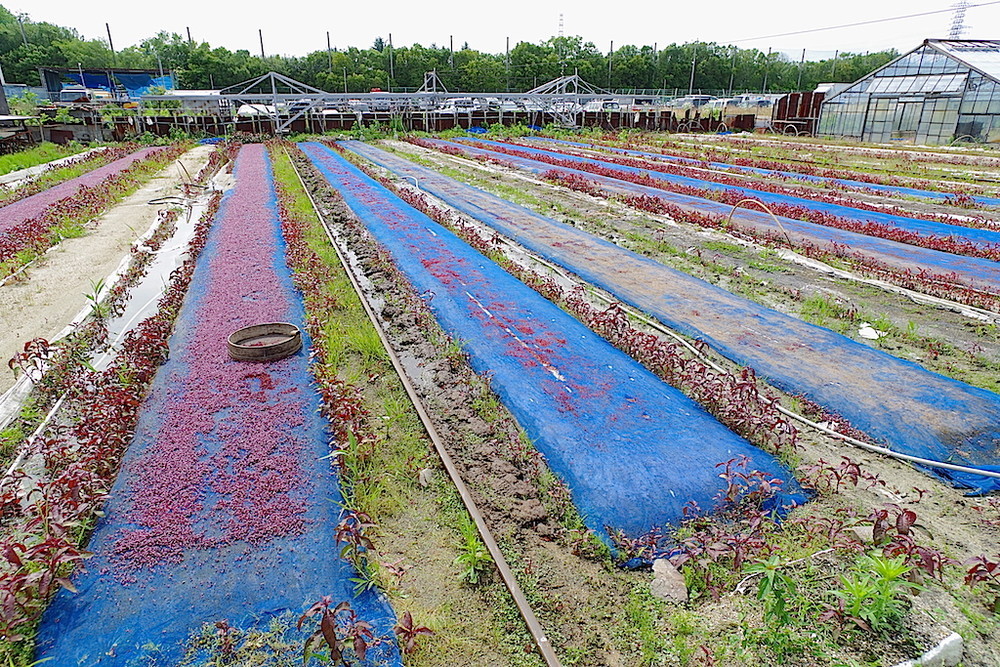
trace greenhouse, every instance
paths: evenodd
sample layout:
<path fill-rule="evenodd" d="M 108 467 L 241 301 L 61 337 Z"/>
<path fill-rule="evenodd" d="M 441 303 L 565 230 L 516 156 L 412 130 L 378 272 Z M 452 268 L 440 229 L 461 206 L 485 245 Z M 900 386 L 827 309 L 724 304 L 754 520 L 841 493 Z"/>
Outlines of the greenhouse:
<path fill-rule="evenodd" d="M 868 142 L 884 142 L 895 141 L 922 144 L 946 144 L 958 140 L 981 142 L 1000 142 L 1000 41 L 964 40 L 935 40 L 927 39 L 921 46 L 873 72 L 824 102 L 821 109 L 818 130 L 820 136 L 845 137 Z"/>

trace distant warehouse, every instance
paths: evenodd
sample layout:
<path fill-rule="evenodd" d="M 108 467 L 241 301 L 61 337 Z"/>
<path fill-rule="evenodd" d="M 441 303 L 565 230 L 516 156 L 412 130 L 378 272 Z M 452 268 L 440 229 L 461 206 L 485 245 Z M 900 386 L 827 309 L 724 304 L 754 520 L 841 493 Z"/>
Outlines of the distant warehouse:
<path fill-rule="evenodd" d="M 817 132 L 821 136 L 846 137 L 868 142 L 902 142 L 934 145 L 947 144 L 957 140 L 980 142 L 1000 142 L 1000 41 L 964 40 L 935 40 L 927 39 L 921 46 L 889 63 L 827 99 L 822 104 Z"/>

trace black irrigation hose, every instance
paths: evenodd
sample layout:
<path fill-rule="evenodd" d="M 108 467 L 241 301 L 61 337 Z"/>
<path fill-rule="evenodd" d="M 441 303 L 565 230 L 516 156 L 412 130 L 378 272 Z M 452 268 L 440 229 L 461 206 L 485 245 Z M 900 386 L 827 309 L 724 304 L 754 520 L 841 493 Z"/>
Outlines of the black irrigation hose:
<path fill-rule="evenodd" d="M 369 303 L 356 276 L 294 163 L 289 156 L 291 163 L 300 183 L 325 231 L 385 350 L 443 464 L 458 492 L 470 516 L 474 520 L 480 535 L 523 618 L 543 659 L 548 667 L 562 667 L 544 630 L 531 608 L 512 571 L 448 452 L 441 437 L 430 418 L 403 366 L 388 340 L 380 320 Z"/>

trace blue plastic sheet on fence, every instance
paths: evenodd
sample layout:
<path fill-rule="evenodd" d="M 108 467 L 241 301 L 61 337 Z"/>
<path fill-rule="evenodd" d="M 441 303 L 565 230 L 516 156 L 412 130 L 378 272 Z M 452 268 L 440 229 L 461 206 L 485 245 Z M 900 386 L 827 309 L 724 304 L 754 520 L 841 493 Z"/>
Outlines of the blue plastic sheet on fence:
<path fill-rule="evenodd" d="M 107 73 L 97 73 L 88 71 L 84 73 L 68 72 L 64 75 L 78 84 L 91 89 L 95 89 L 112 90 L 112 85 Z"/>
<path fill-rule="evenodd" d="M 862 430 L 905 454 L 1000 472 L 1000 395 L 945 377 L 841 335 L 765 307 L 584 232 L 360 142 L 348 141 L 343 146 L 402 176 L 416 178 L 422 190 L 572 272 L 679 331 L 708 342 L 712 348 L 738 363 L 752 367 L 780 389 L 807 397 L 841 414 Z M 932 469 L 941 478 L 977 492 L 1000 490 L 1000 480 L 969 474 Z"/>
<path fill-rule="evenodd" d="M 186 379 L 197 384 L 203 379 L 190 377 L 186 361 L 209 345 L 225 347 L 224 342 L 193 339 L 192 331 L 205 314 L 202 303 L 213 272 L 212 259 L 220 251 L 241 256 L 238 233 L 236 247 L 220 247 L 217 223 L 197 264 L 191 287 L 171 338 L 169 360 L 160 368 L 142 411 L 135 436 L 88 548 L 95 553 L 72 576 L 79 594 L 61 589 L 45 614 L 38 633 L 39 656 L 49 666 L 138 665 L 145 667 L 173 667 L 180 664 L 187 646 L 187 664 L 209 664 L 191 641 L 207 623 L 213 635 L 215 622 L 227 620 L 237 638 L 242 630 L 268 631 L 272 621 L 292 625 L 282 638 L 300 655 L 306 638 L 319 624 L 311 618 L 300 633 L 294 629 L 298 616 L 324 596 L 331 596 L 335 605 L 346 600 L 383 640 L 362 664 L 401 665 L 393 636 L 394 614 L 384 598 L 370 589 L 355 597 L 354 570 L 339 554 L 335 534 L 342 496 L 328 459 L 330 435 L 308 367 L 308 356 L 305 351 L 266 366 L 271 369 L 281 363 L 280 377 L 268 376 L 275 386 L 261 379 L 255 384 L 269 405 L 284 404 L 295 396 L 294 408 L 277 409 L 286 440 L 272 456 L 295 457 L 291 468 L 304 472 L 305 481 L 280 502 L 296 505 L 295 516 L 304 527 L 281 536 L 185 548 L 180 560 L 168 559 L 154 566 L 124 571 L 114 548 L 123 531 L 130 530 L 130 492 L 156 442 L 172 443 L 171 433 L 164 433 L 164 411 L 176 399 L 179 384 Z M 273 189 L 266 207 L 275 250 L 271 257 L 248 257 L 264 281 L 279 281 L 276 289 L 288 299 L 285 321 L 304 326 L 304 308 L 284 260 Z M 192 515 L 195 527 L 218 536 L 221 521 L 212 514 L 229 498 L 212 483 L 228 471 L 214 468 L 204 479 L 192 479 L 189 483 L 206 485 L 202 512 Z M 252 439 L 258 431 L 245 434 L 227 420 L 229 414 L 213 414 L 214 430 L 200 437 L 207 458 L 211 448 L 238 438 Z M 240 174 L 251 160 L 267 160 L 263 146 L 244 146 L 236 166 L 236 188 L 227 194 L 216 220 L 222 220 L 240 189 Z M 259 364 L 239 364 L 251 384 L 265 372 Z M 276 461 L 261 460 L 246 463 L 266 469 Z M 175 475 L 175 470 L 162 470 L 162 476 Z M 233 319 L 231 312 L 213 315 Z M 304 331 L 304 350 L 310 343 Z"/>
<path fill-rule="evenodd" d="M 680 523 L 684 506 L 691 500 L 708 509 L 723 486 L 717 465 L 742 455 L 750 458 L 747 467 L 783 481 L 782 506 L 805 500 L 792 476 L 775 459 L 725 428 L 707 412 L 445 229 L 408 205 L 331 150 L 314 142 L 300 146 L 379 242 L 389 250 L 396 265 L 425 299 L 444 330 L 462 343 L 476 371 L 490 376 L 491 385 L 546 459 L 553 472 L 565 481 L 588 526 L 602 536 L 606 526 L 635 537 L 659 525 Z"/>
<path fill-rule="evenodd" d="M 537 137 L 538 141 L 597 150 L 648 159 L 679 163 L 699 167 L 707 164 L 710 168 L 731 171 L 820 183 L 830 183 L 927 199 L 944 200 L 955 197 L 952 193 L 901 186 L 890 185 L 840 178 L 717 162 L 711 162 L 654 152 L 640 151 L 602 145 L 568 141 L 547 137 Z M 975 202 L 990 206 L 1000 206 L 1000 199 L 981 195 L 969 195 Z"/>
<path fill-rule="evenodd" d="M 139 98 L 150 93 L 151 89 L 158 87 L 162 87 L 167 90 L 173 90 L 175 87 L 172 75 L 165 75 L 161 77 L 155 77 L 147 73 L 134 73 L 114 72 L 113 74 L 124 87 L 127 91 L 130 98 L 135 99 Z"/>
<path fill-rule="evenodd" d="M 1000 263 L 986 259 L 952 254 L 790 218 L 778 216 L 780 226 L 776 225 L 769 214 L 751 210 L 741 210 L 733 225 L 748 223 L 755 228 L 766 230 L 775 235 L 787 235 L 793 239 L 804 239 L 821 247 L 847 248 L 854 254 L 869 257 L 894 270 L 917 275 L 921 272 L 956 280 L 962 284 L 994 294 L 1000 293 Z M 637 184 L 587 171 L 558 166 L 546 162 L 501 153 L 476 140 L 468 140 L 458 143 L 430 140 L 431 142 L 460 147 L 471 154 L 491 156 L 517 165 L 522 168 L 540 174 L 553 170 L 577 175 L 599 184 L 601 188 L 610 192 L 659 198 L 663 201 L 703 213 L 727 216 L 733 212 L 733 206 L 711 200 Z"/>
<path fill-rule="evenodd" d="M 860 222 L 871 222 L 889 225 L 928 236 L 951 237 L 966 239 L 978 245 L 1000 245 L 1000 231 L 949 224 L 854 208 L 848 206 L 748 188 L 742 188 L 686 176 L 670 174 L 604 161 L 599 159 L 554 152 L 520 145 L 512 145 L 475 138 L 466 139 L 459 137 L 459 141 L 473 141 L 479 145 L 509 147 L 527 153 L 554 157 L 572 162 L 596 164 L 635 175 L 645 174 L 653 179 L 684 186 L 700 188 L 716 191 L 735 191 L 746 197 L 758 199 L 766 204 L 781 204 L 801 207 Z"/>

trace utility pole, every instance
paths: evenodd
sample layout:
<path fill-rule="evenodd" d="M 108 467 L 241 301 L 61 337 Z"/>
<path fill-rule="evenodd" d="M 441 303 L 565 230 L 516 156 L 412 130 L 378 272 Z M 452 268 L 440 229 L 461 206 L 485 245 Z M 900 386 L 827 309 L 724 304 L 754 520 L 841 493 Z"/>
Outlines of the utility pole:
<path fill-rule="evenodd" d="M 806 50 L 807 49 L 803 48 L 800 63 L 797 81 L 796 89 L 799 90 L 801 89 L 801 85 L 802 73 L 803 72 Z"/>
<path fill-rule="evenodd" d="M 831 79 L 835 78 L 837 60 L 839 57 L 839 50 L 836 49 L 831 68 Z"/>
<path fill-rule="evenodd" d="M 729 86 L 727 95 L 730 97 L 733 95 L 733 89 L 735 73 L 736 65 L 736 59 L 739 48 L 734 48 L 731 64 L 731 72 L 729 82 Z"/>
<path fill-rule="evenodd" d="M 106 28 L 109 42 L 109 46 L 111 51 L 112 57 L 112 65 L 117 68 L 116 55 L 109 25 L 106 21 Z"/>
<path fill-rule="evenodd" d="M 191 34 L 190 27 L 186 27 L 186 31 L 189 44 L 193 42 Z"/>
<path fill-rule="evenodd" d="M 611 88 L 612 72 L 613 50 L 613 39 L 610 43 L 608 61 L 608 87 Z"/>
<path fill-rule="evenodd" d="M 506 39 L 506 54 L 505 58 L 506 72 L 506 92 L 510 92 L 510 50 L 509 41 L 509 35 Z"/>
<path fill-rule="evenodd" d="M 23 21 L 23 15 L 18 15 L 17 19 L 19 24 L 20 30 L 22 36 L 23 44 L 28 47 L 28 42 L 25 31 Z"/>
<path fill-rule="evenodd" d="M 262 34 L 262 28 L 257 31 L 259 32 L 259 36 L 261 55 L 262 60 L 266 58 L 264 48 L 264 46 Z"/>
<path fill-rule="evenodd" d="M 767 87 L 769 70 L 770 60 L 772 49 L 769 47 L 767 55 L 765 60 L 764 75 L 763 84 L 763 88 L 762 92 L 765 93 L 767 92 Z"/>
<path fill-rule="evenodd" d="M 333 70 L 333 64 L 331 44 L 329 31 L 326 32 L 327 48 L 329 62 L 329 66 L 331 73 Z"/>
<path fill-rule="evenodd" d="M 394 81 L 394 69 L 393 50 L 392 35 L 390 32 L 388 36 L 389 64 L 389 79 L 388 92 L 392 92 L 392 84 Z"/>
<path fill-rule="evenodd" d="M 695 75 L 697 44 L 694 44 L 692 54 L 691 68 L 690 72 L 689 83 L 689 90 L 688 95 L 693 94 L 693 86 Z"/>

